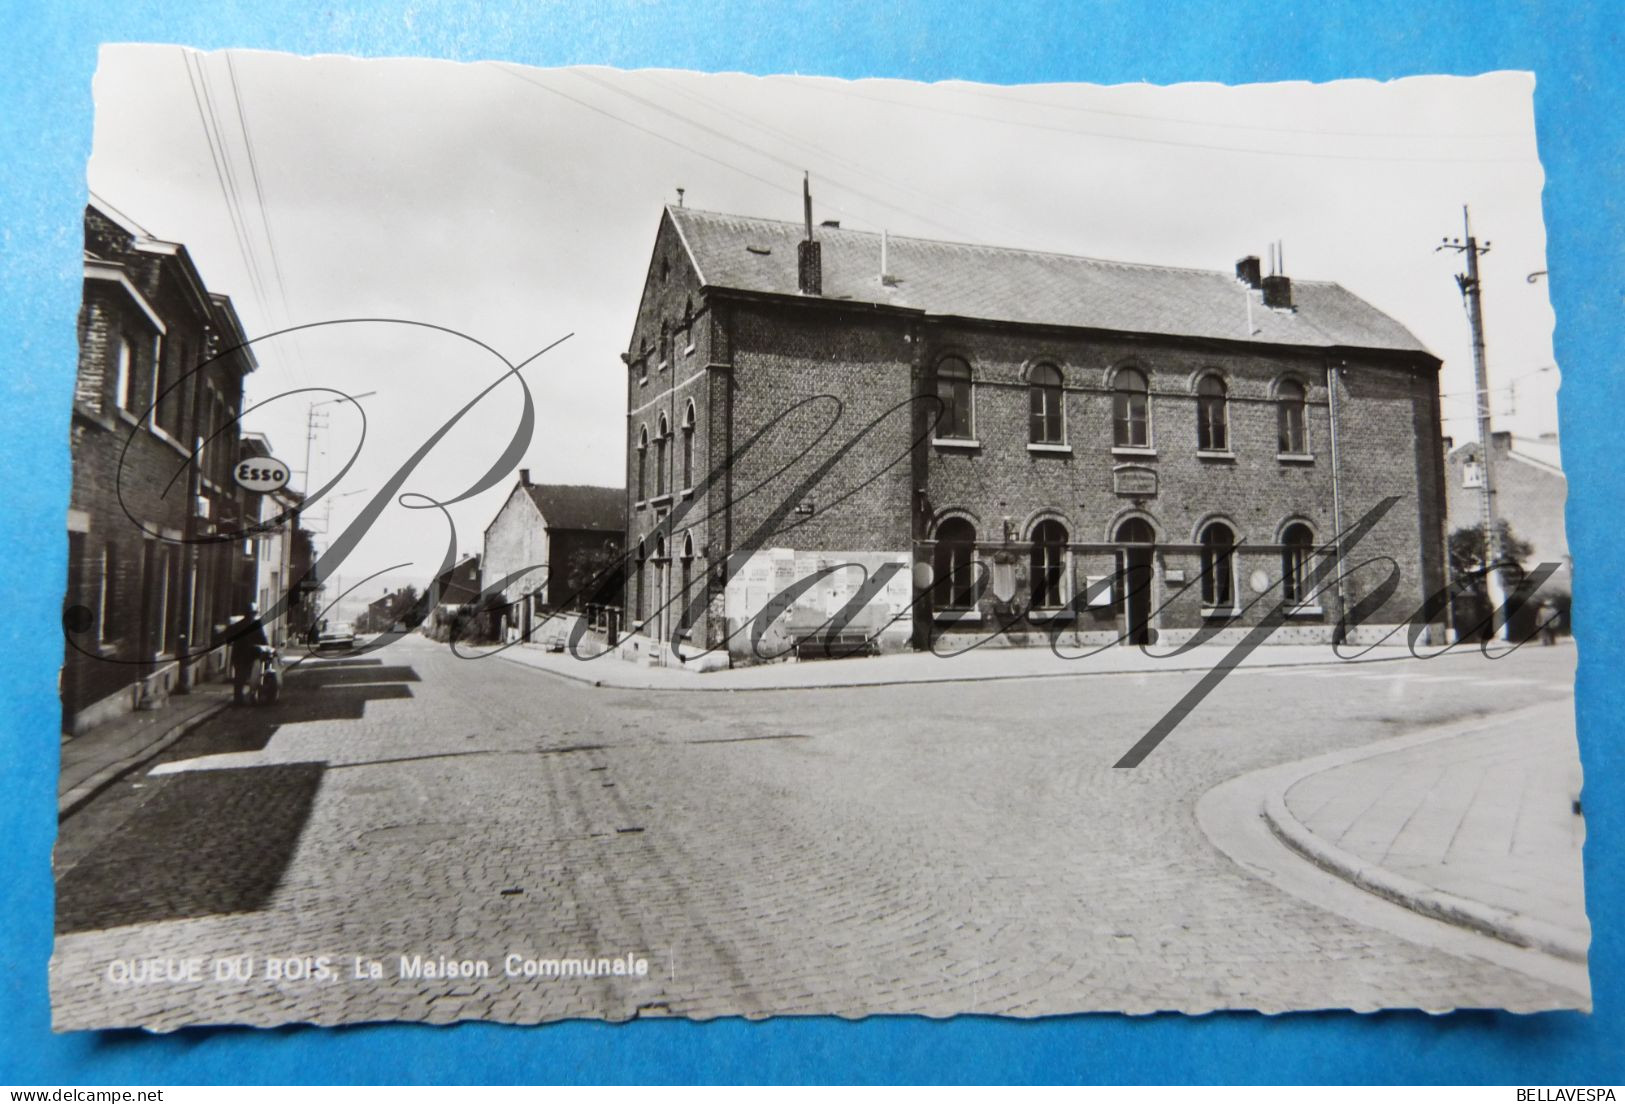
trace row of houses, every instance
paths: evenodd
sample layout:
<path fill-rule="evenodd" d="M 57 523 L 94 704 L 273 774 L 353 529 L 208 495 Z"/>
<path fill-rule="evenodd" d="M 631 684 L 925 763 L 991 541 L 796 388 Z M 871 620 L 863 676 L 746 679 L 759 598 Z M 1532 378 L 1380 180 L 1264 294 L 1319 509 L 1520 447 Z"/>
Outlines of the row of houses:
<path fill-rule="evenodd" d="M 72 483 L 68 515 L 68 575 L 64 611 L 65 659 L 61 674 L 64 734 L 75 735 L 133 711 L 160 708 L 170 696 L 225 673 L 230 625 L 257 603 L 274 643 L 304 631 L 314 597 L 308 577 L 313 554 L 310 533 L 299 526 L 303 496 L 285 485 L 254 492 L 237 483 L 234 468 L 271 456 L 270 441 L 239 426 L 245 378 L 259 367 L 229 296 L 210 291 L 183 244 L 160 240 L 106 202 L 92 201 L 85 210 L 84 295 L 78 321 L 79 357 L 71 420 Z"/>
<path fill-rule="evenodd" d="M 561 627 L 560 613 L 590 614 L 607 619 L 617 612 L 623 573 L 625 518 L 621 487 L 534 483 L 528 469 L 524 469 L 483 534 L 483 552 L 463 557 L 436 581 L 436 607 L 430 629 L 449 626 L 461 618 L 457 636 L 492 638 L 507 643 L 536 640 L 545 626 Z"/>

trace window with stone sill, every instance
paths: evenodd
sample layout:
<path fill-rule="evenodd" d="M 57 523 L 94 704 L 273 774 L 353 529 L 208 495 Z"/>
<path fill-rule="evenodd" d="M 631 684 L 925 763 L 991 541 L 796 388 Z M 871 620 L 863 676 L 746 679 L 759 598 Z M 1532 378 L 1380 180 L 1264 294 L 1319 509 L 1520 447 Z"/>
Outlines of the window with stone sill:
<path fill-rule="evenodd" d="M 641 501 L 647 498 L 646 489 L 647 457 L 649 440 L 647 426 L 642 426 L 640 430 L 639 441 L 637 447 L 637 474 L 636 478 L 637 500 Z"/>
<path fill-rule="evenodd" d="M 1282 539 L 1282 600 L 1292 605 L 1301 605 L 1308 601 L 1309 566 L 1314 549 L 1314 537 L 1308 526 L 1302 523 L 1294 523 L 1285 530 Z"/>
<path fill-rule="evenodd" d="M 1199 382 L 1197 392 L 1197 425 L 1198 435 L 1197 446 L 1200 451 L 1221 453 L 1229 451 L 1227 416 L 1227 390 L 1222 380 L 1214 375 L 1206 375 Z"/>
<path fill-rule="evenodd" d="M 1043 445 L 1060 445 L 1064 443 L 1063 397 L 1062 376 L 1059 369 L 1049 364 L 1041 364 L 1034 367 L 1029 377 L 1029 443 Z"/>
<path fill-rule="evenodd" d="M 979 573 L 975 560 L 975 527 L 964 518 L 950 518 L 939 526 L 933 560 L 935 581 L 933 598 L 938 610 L 970 610 L 976 607 L 979 596 Z"/>
<path fill-rule="evenodd" d="M 1278 453 L 1285 455 L 1306 455 L 1308 451 L 1306 427 L 1306 394 L 1303 385 L 1293 380 L 1283 380 L 1277 388 Z"/>
<path fill-rule="evenodd" d="M 1125 368 L 1118 373 L 1114 383 L 1113 408 L 1113 444 L 1119 448 L 1149 449 L 1150 445 L 1149 426 L 1149 391 L 1147 377 L 1137 369 Z"/>
<path fill-rule="evenodd" d="M 1202 603 L 1205 610 L 1220 612 L 1232 612 L 1235 604 L 1234 569 L 1235 547 L 1234 534 L 1227 524 L 1215 521 L 1203 529 L 1201 536 Z"/>
<path fill-rule="evenodd" d="M 1067 601 L 1066 586 L 1067 531 L 1059 520 L 1047 519 L 1035 527 L 1032 534 L 1032 546 L 1030 558 L 1030 575 L 1032 587 L 1031 607 L 1036 610 L 1052 610 L 1062 608 Z"/>
<path fill-rule="evenodd" d="M 960 357 L 949 357 L 939 362 L 936 371 L 936 395 L 940 403 L 940 417 L 935 428 L 935 437 L 939 439 L 973 440 L 973 379 L 970 365 Z"/>
<path fill-rule="evenodd" d="M 667 493 L 667 453 L 670 440 L 670 431 L 664 415 L 661 415 L 655 440 L 656 462 L 656 495 L 663 495 Z"/>
<path fill-rule="evenodd" d="M 682 429 L 683 436 L 682 449 L 682 486 L 685 491 L 693 487 L 693 479 L 694 439 L 696 419 L 694 404 L 692 400 L 686 405 Z"/>

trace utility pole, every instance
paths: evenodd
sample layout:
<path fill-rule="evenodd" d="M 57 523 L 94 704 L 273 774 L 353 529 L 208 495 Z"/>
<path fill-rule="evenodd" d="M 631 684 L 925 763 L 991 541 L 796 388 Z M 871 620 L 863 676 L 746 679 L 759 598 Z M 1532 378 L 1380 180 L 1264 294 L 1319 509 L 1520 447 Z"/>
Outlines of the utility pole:
<path fill-rule="evenodd" d="M 1466 271 L 1456 277 L 1464 302 L 1471 332 L 1481 481 L 1479 492 L 1480 515 L 1485 534 L 1486 564 L 1486 582 L 1492 609 L 1500 609 L 1505 599 L 1506 589 L 1500 566 L 1503 552 L 1495 510 L 1490 392 L 1488 381 L 1478 258 L 1492 248 L 1488 241 L 1480 245 L 1472 233 L 1468 208 L 1463 206 L 1464 238 L 1444 238 L 1435 251 L 1447 250 L 1464 254 Z M 1508 638 L 1511 626 L 1504 624 L 1499 627 L 1502 638 Z"/>

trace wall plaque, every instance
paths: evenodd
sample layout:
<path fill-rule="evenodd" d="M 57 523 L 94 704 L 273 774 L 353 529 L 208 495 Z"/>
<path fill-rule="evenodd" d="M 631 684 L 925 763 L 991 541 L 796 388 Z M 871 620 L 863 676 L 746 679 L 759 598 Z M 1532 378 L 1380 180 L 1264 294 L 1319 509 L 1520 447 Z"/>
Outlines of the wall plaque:
<path fill-rule="evenodd" d="M 1114 491 L 1118 496 L 1137 498 L 1155 497 L 1158 492 L 1157 474 L 1154 469 L 1140 466 L 1126 466 L 1113 469 Z"/>

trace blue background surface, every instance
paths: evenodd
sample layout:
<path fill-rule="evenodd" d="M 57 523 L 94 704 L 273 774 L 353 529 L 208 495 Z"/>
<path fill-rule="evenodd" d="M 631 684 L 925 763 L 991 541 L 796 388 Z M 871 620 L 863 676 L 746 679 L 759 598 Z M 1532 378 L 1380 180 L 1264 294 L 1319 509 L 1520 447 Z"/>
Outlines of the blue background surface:
<path fill-rule="evenodd" d="M 1619 501 L 1617 429 L 1625 385 L 1617 342 L 1625 264 L 1625 158 L 1619 102 L 1624 14 L 1617 3 L 1275 2 L 912 5 L 880 2 L 684 5 L 577 1 L 545 5 L 450 3 L 411 9 L 361 1 L 333 8 L 264 2 L 55 4 L 48 13 L 3 0 L 0 98 L 0 258 L 4 489 L 0 576 L 13 584 L 0 611 L 5 746 L 0 780 L 0 1083 L 437 1082 L 713 1080 L 992 1081 L 1319 1081 L 1564 1083 L 1625 1080 L 1625 1019 L 1621 1015 L 1619 712 L 1624 698 L 1620 546 L 1605 538 Z M 570 1023 L 538 1029 L 489 1026 L 190 1031 L 160 1038 L 139 1032 L 51 1034 L 45 978 L 51 942 L 51 870 L 59 712 L 55 691 L 69 474 L 67 432 L 74 367 L 86 161 L 92 137 L 91 82 L 101 41 L 161 41 L 205 48 L 256 47 L 294 52 L 509 60 L 538 66 L 578 63 L 987 81 L 1310 81 L 1517 69 L 1534 70 L 1558 362 L 1565 369 L 1561 409 L 1580 648 L 1579 709 L 1589 838 L 1585 855 L 1596 1013 L 1521 1017 L 1492 1013 L 1177 1017 L 1078 1016 L 1027 1022 L 985 1018 L 680 1022 Z"/>

